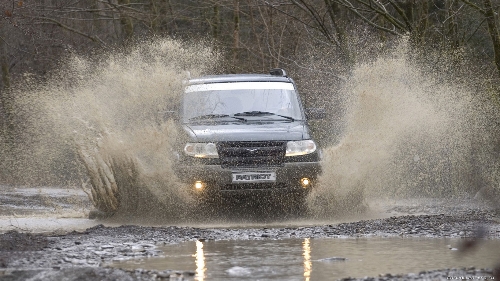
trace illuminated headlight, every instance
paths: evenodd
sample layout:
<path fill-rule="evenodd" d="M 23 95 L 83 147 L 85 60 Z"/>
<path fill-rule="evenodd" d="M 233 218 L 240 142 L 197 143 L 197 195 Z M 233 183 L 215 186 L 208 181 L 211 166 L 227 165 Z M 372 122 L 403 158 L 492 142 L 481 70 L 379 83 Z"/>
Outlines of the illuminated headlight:
<path fill-rule="evenodd" d="M 194 185 L 195 189 L 197 190 L 201 190 L 205 187 L 205 183 L 204 183 L 201 181 L 196 181 Z"/>
<path fill-rule="evenodd" d="M 184 152 L 188 155 L 193 157 L 206 158 L 218 158 L 218 155 L 216 145 L 213 143 L 187 143 L 184 148 Z"/>
<path fill-rule="evenodd" d="M 316 144 L 311 140 L 304 140 L 300 141 L 291 141 L 287 142 L 286 152 L 286 156 L 295 156 L 308 154 L 312 153 L 317 150 L 316 149 Z"/>

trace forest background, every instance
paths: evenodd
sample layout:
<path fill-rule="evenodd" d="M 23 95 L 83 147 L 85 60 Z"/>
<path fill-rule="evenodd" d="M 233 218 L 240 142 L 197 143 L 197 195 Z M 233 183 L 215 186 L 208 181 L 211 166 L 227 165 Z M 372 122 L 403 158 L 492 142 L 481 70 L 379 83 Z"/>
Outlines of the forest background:
<path fill-rule="evenodd" d="M 220 73 L 267 73 L 271 68 L 284 67 L 299 86 L 306 104 L 316 106 L 324 102 L 323 96 L 329 95 L 332 108 L 337 109 L 335 93 L 341 91 L 356 65 L 369 62 L 380 56 L 387 55 L 401 48 L 423 72 L 440 73 L 437 83 L 463 84 L 475 90 L 477 99 L 488 105 L 485 110 L 492 111 L 489 130 L 494 148 L 487 153 L 500 155 L 500 127 L 497 113 L 500 97 L 500 1 L 494 0 L 243 0 L 0 0 L 0 142 L 2 146 L 0 183 L 43 184 L 59 184 L 72 179 L 72 175 L 81 173 L 74 163 L 75 154 L 68 146 L 65 159 L 56 159 L 48 169 L 37 171 L 41 175 L 27 177 L 18 166 L 34 160 L 33 154 L 25 154 L 23 162 L 16 161 L 22 156 L 10 154 L 13 144 L 23 138 L 25 112 L 20 114 L 16 106 L 18 92 L 11 90 L 33 76 L 41 84 L 60 65 L 62 58 L 76 54 L 84 56 L 126 48 L 143 40 L 167 37 L 186 42 L 203 41 L 223 57 L 213 71 Z M 46 177 L 51 171 L 66 171 L 56 177 Z M 486 165 L 471 156 L 471 165 Z M 484 182 L 473 185 L 476 191 Z"/>

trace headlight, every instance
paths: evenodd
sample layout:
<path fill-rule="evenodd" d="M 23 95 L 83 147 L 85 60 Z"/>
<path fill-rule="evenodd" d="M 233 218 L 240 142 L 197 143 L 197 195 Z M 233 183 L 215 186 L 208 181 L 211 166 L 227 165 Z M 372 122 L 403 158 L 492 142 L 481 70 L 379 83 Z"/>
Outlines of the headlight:
<path fill-rule="evenodd" d="M 286 153 L 285 157 L 286 156 L 295 156 L 308 154 L 312 153 L 317 150 L 316 149 L 316 144 L 311 140 L 304 140 L 302 141 L 291 141 L 287 142 Z"/>
<path fill-rule="evenodd" d="M 184 152 L 188 155 L 193 157 L 206 158 L 218 158 L 218 155 L 216 145 L 213 143 L 187 143 L 184 148 Z"/>

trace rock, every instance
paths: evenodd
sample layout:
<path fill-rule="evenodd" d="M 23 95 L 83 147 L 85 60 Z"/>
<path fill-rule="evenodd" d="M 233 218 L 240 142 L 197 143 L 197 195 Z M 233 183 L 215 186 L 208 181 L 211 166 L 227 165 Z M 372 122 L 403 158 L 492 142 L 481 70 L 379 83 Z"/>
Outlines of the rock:
<path fill-rule="evenodd" d="M 119 280 L 128 281 L 133 281 L 134 279 L 124 271 L 119 269 L 92 267 L 73 267 L 57 270 L 19 270 L 10 274 L 10 280 L 24 280 L 28 279 L 34 281 L 57 280 L 67 280 L 90 281 L 96 280 L 109 281 Z"/>
<path fill-rule="evenodd" d="M 171 272 L 172 271 L 161 271 L 157 273 L 157 276 L 161 278 L 170 278 Z"/>
<path fill-rule="evenodd" d="M 227 273 L 232 276 L 248 276 L 252 273 L 250 269 L 248 268 L 238 266 L 234 266 L 226 270 Z"/>
<path fill-rule="evenodd" d="M 348 258 L 340 257 L 330 257 L 328 258 L 319 259 L 316 261 L 325 262 L 331 262 L 346 261 L 347 259 Z"/>
<path fill-rule="evenodd" d="M 137 252 L 144 252 L 146 251 L 143 246 L 139 245 L 135 245 L 131 247 L 132 251 Z"/>
<path fill-rule="evenodd" d="M 87 264 L 86 260 L 80 259 L 75 259 L 71 260 L 71 263 L 75 265 L 83 265 Z"/>

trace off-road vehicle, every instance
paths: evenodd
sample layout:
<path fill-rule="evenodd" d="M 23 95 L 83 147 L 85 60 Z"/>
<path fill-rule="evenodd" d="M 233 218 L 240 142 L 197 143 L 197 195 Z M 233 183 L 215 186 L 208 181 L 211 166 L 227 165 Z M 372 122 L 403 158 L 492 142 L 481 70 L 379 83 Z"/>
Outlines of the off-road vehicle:
<path fill-rule="evenodd" d="M 313 187 L 320 170 L 320 153 L 316 144 L 311 138 L 306 118 L 307 112 L 303 107 L 294 81 L 281 69 L 274 69 L 268 74 L 245 74 L 208 76 L 189 80 L 186 85 L 180 107 L 179 120 L 184 136 L 177 152 L 178 162 L 175 166 L 176 173 L 181 180 L 190 184 L 193 194 L 200 197 L 210 197 L 220 195 L 252 194 L 271 192 L 269 196 L 277 192 L 304 195 Z M 321 113 L 316 112 L 315 118 L 320 118 Z"/>

